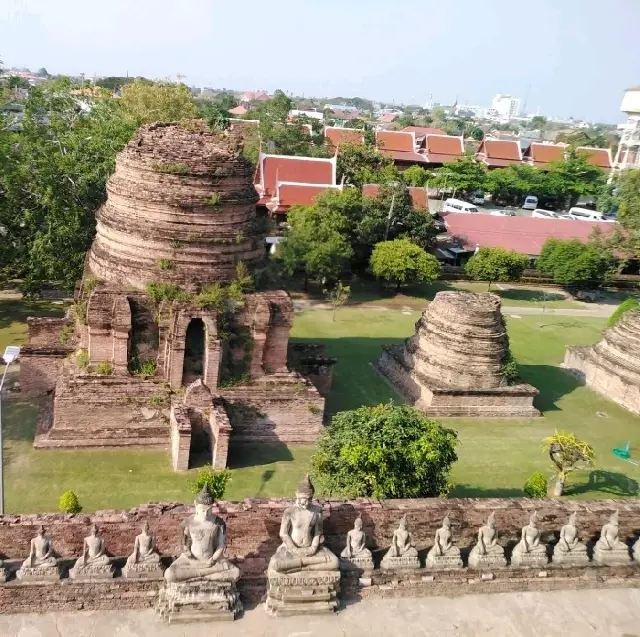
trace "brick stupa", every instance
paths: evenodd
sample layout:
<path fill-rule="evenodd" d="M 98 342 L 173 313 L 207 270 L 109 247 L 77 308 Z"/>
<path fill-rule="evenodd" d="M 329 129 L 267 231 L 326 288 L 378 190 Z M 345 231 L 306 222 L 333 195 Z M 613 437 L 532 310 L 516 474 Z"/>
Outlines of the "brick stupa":
<path fill-rule="evenodd" d="M 526 384 L 508 384 L 504 368 L 509 355 L 509 343 L 498 296 L 490 293 L 477 294 L 460 291 L 438 293 L 415 325 L 416 331 L 403 345 L 383 346 L 383 356 L 376 362 L 376 367 L 400 393 L 419 409 L 430 416 L 447 417 L 531 417 L 541 415 L 532 403 L 538 389 Z"/>
<path fill-rule="evenodd" d="M 604 332 L 601 340 L 593 346 L 567 346 L 563 366 L 590 387 L 634 413 L 640 415 L 640 311 L 627 311 L 616 324 Z"/>
<path fill-rule="evenodd" d="M 202 121 L 143 126 L 116 159 L 116 170 L 107 183 L 107 201 L 98 212 L 96 237 L 86 260 L 84 277 L 76 292 L 74 312 L 64 319 L 29 319 L 30 340 L 22 355 L 21 376 L 23 391 L 42 396 L 35 446 L 42 448 L 108 447 L 171 447 L 174 469 L 185 469 L 204 456 L 217 467 L 225 467 L 229 438 L 236 443 L 255 442 L 312 443 L 322 427 L 324 399 L 310 379 L 328 392 L 331 363 L 317 347 L 307 356 L 297 348 L 296 359 L 303 362 L 307 377 L 288 368 L 288 343 L 294 308 L 286 292 L 278 290 L 246 293 L 242 300 L 227 300 L 223 310 L 199 293 L 216 283 L 226 285 L 236 277 L 240 262 L 249 271 L 263 260 L 266 251 L 255 208 L 257 197 L 252 184 L 252 167 L 244 157 L 239 139 L 232 134 L 211 131 Z"/>

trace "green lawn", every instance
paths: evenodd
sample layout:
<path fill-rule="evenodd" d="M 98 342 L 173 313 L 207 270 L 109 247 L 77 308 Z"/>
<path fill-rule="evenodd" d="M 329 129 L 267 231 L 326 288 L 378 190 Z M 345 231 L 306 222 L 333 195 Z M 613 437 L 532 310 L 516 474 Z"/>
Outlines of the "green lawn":
<path fill-rule="evenodd" d="M 538 402 L 546 417 L 527 420 L 445 421 L 460 434 L 459 459 L 452 476 L 456 486 L 452 495 L 477 497 L 520 495 L 525 478 L 536 469 L 551 474 L 550 462 L 541 450 L 541 440 L 556 428 L 572 431 L 595 446 L 597 457 L 597 472 L 574 474 L 568 493 L 576 497 L 611 497 L 635 495 L 640 477 L 640 468 L 616 459 L 610 450 L 631 440 L 632 451 L 640 448 L 640 419 L 578 384 L 555 365 L 562 361 L 565 345 L 596 342 L 606 320 L 550 316 L 528 316 L 508 319 L 512 348 L 522 367 L 522 376 L 541 390 Z M 32 448 L 35 419 L 35 408 L 14 397 L 4 403 L 7 511 L 14 512 L 55 511 L 59 496 L 66 488 L 75 490 L 86 510 L 130 507 L 146 501 L 188 501 L 192 472 L 177 475 L 170 471 L 168 453 L 160 451 L 75 450 L 69 451 L 37 451 Z M 382 343 L 397 342 L 410 335 L 420 313 L 347 307 L 340 310 L 332 323 L 330 310 L 309 310 L 296 315 L 292 336 L 296 339 L 324 342 L 330 354 L 339 358 L 327 407 L 332 412 L 399 398 L 369 365 L 379 356 Z M 258 445 L 234 449 L 232 444 L 230 460 L 233 475 L 225 496 L 230 499 L 249 497 L 290 496 L 307 467 L 313 448 Z M 9 320 L 0 301 L 0 338 L 17 340 L 24 336 L 24 330 L 14 318 Z"/>

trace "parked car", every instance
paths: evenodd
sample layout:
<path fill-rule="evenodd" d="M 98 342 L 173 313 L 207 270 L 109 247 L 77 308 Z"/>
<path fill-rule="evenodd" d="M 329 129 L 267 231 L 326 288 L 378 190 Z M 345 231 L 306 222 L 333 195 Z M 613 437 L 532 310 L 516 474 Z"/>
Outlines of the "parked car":
<path fill-rule="evenodd" d="M 533 195 L 529 195 L 525 197 L 525 199 L 522 208 L 528 210 L 535 210 L 538 206 L 538 197 Z"/>
<path fill-rule="evenodd" d="M 450 198 L 445 201 L 443 209 L 443 212 L 462 213 L 479 214 L 479 209 L 472 204 L 459 199 Z"/>
<path fill-rule="evenodd" d="M 481 205 L 481 206 L 485 204 L 485 198 L 484 193 L 480 191 L 473 192 L 470 198 L 471 203 L 472 203 L 476 205 Z"/>
<path fill-rule="evenodd" d="M 517 213 L 513 210 L 507 209 L 503 209 L 505 210 L 494 210 L 490 212 L 490 216 L 504 216 L 515 217 Z"/>
<path fill-rule="evenodd" d="M 543 218 L 547 219 L 554 218 L 558 218 L 559 216 L 557 213 L 550 211 L 538 208 L 536 208 L 533 212 L 531 216 L 534 218 Z"/>
<path fill-rule="evenodd" d="M 603 214 L 599 212 L 584 208 L 578 207 L 572 207 L 569 211 L 568 216 L 573 219 L 580 220 L 602 222 L 615 222 L 615 219 L 608 218 Z"/>

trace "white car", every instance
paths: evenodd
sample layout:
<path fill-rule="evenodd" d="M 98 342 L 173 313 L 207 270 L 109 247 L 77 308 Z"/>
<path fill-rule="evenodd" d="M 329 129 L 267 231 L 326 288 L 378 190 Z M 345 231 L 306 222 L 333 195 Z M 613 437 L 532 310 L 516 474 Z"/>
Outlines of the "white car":
<path fill-rule="evenodd" d="M 617 221 L 606 217 L 602 213 L 588 209 L 579 207 L 572 207 L 569 211 L 568 216 L 573 219 L 577 220 L 612 223 Z"/>
<path fill-rule="evenodd" d="M 479 214 L 479 209 L 472 204 L 464 201 L 452 198 L 448 198 L 444 203 L 443 212 L 446 213 L 460 213 Z"/>
<path fill-rule="evenodd" d="M 538 200 L 537 196 L 529 195 L 525 197 L 525 199 L 522 208 L 528 210 L 534 210 L 537 208 L 538 204 Z"/>
<path fill-rule="evenodd" d="M 531 215 L 533 219 L 534 218 L 556 219 L 560 216 L 555 213 L 547 210 L 541 209 L 536 208 Z"/>
<path fill-rule="evenodd" d="M 516 216 L 516 215 L 515 211 L 506 209 L 504 210 L 494 210 L 490 212 L 490 216 L 512 217 Z"/>
<path fill-rule="evenodd" d="M 485 200 L 484 193 L 480 192 L 475 192 L 471 195 L 470 199 L 471 203 L 482 206 L 483 204 L 484 206 Z"/>

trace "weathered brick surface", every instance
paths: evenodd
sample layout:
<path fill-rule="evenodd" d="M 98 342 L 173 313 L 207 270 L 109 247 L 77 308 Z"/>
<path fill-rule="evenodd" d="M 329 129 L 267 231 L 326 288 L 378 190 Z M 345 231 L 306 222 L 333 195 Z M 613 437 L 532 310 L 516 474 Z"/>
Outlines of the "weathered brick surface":
<path fill-rule="evenodd" d="M 63 327 L 73 325 L 73 320 L 69 318 L 31 317 L 27 318 L 29 345 L 43 345 L 56 347 L 61 345 L 61 336 Z"/>

